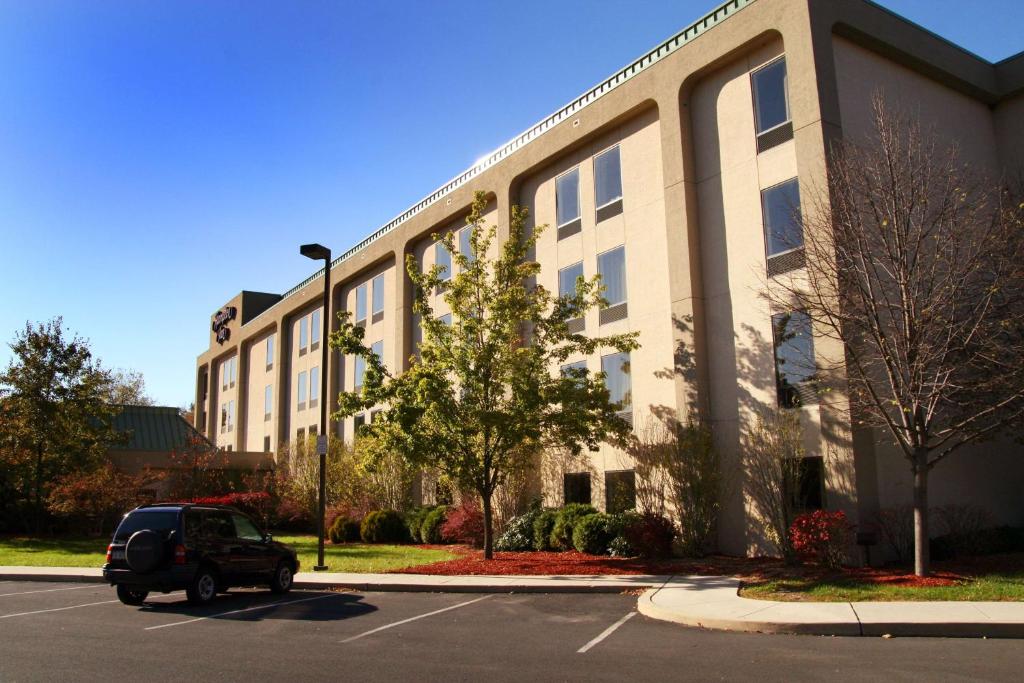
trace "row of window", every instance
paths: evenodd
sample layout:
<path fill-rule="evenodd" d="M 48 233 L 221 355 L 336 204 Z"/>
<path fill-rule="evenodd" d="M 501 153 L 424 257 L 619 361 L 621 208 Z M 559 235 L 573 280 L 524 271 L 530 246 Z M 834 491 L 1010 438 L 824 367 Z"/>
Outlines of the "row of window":
<path fill-rule="evenodd" d="M 597 269 L 605 288 L 604 296 L 609 307 L 626 302 L 627 296 L 626 278 L 625 247 L 620 246 L 597 255 Z M 576 284 L 579 279 L 585 277 L 583 262 L 579 261 L 558 271 L 559 296 L 571 296 L 575 294 Z"/>
<path fill-rule="evenodd" d="M 309 351 L 318 350 L 321 336 L 321 309 L 315 309 L 310 315 L 302 317 L 299 321 L 299 356 L 303 355 Z"/>
<path fill-rule="evenodd" d="M 226 391 L 230 388 L 235 387 L 237 379 L 237 356 L 233 356 L 221 364 L 221 379 L 222 389 Z"/>
<path fill-rule="evenodd" d="M 620 149 L 617 145 L 597 155 L 593 159 L 595 207 L 598 211 L 622 198 Z M 581 219 L 581 209 L 579 165 L 557 177 L 555 181 L 556 215 L 556 225 L 560 228 Z"/>
<path fill-rule="evenodd" d="M 361 356 L 355 356 L 354 361 L 354 391 L 359 392 L 362 388 L 366 367 L 365 359 Z M 383 340 L 378 340 L 370 345 L 370 349 L 376 356 L 379 360 L 383 361 Z"/>
<path fill-rule="evenodd" d="M 636 508 L 636 479 L 634 470 L 604 471 L 605 510 L 608 514 L 615 514 Z M 565 504 L 578 503 L 592 505 L 591 476 L 590 472 L 566 473 L 563 478 L 563 495 Z"/>
<path fill-rule="evenodd" d="M 368 289 L 372 289 L 372 314 L 374 323 L 383 319 L 385 292 L 384 294 L 385 280 L 384 274 L 379 274 L 372 279 L 371 283 L 364 283 L 356 288 L 356 300 L 355 321 L 357 325 L 365 324 L 367 316 L 367 307 Z"/>
<path fill-rule="evenodd" d="M 308 396 L 308 407 L 312 408 L 317 407 L 320 393 L 320 372 L 318 366 L 313 366 L 308 372 L 304 371 L 299 372 L 297 376 L 297 410 L 302 411 L 306 409 Z"/>
<path fill-rule="evenodd" d="M 611 354 L 603 355 L 601 359 L 601 370 L 605 375 L 605 385 L 609 392 L 611 402 L 617 405 L 621 412 L 631 412 L 632 406 L 630 354 L 626 352 L 619 352 Z M 566 377 L 583 377 L 588 371 L 586 361 L 581 360 L 576 362 L 563 365 L 560 369 L 562 375 Z"/>
<path fill-rule="evenodd" d="M 436 265 L 441 267 L 442 272 L 441 279 L 446 280 L 451 278 L 453 273 L 452 260 L 452 255 L 442 241 L 437 241 L 434 246 L 435 253 L 434 256 Z M 459 253 L 465 257 L 471 262 L 475 259 L 471 245 L 472 227 L 468 226 L 458 231 L 458 245 Z"/>
<path fill-rule="evenodd" d="M 220 432 L 222 434 L 233 431 L 235 420 L 235 400 L 230 400 L 221 404 L 221 411 Z"/>

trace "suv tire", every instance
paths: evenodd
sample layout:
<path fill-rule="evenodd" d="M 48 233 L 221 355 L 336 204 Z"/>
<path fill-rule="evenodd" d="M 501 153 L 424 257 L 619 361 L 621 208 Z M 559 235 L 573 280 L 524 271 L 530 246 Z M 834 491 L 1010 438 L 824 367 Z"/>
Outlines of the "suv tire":
<path fill-rule="evenodd" d="M 287 593 L 291 588 L 293 583 L 294 577 L 292 566 L 288 562 L 280 561 L 274 572 L 270 585 L 270 589 L 273 593 L 280 594 Z"/>
<path fill-rule="evenodd" d="M 164 553 L 163 541 L 160 535 L 155 531 L 146 529 L 137 531 L 130 536 L 125 547 L 125 559 L 127 564 L 135 573 L 144 574 L 151 572 L 160 564 Z"/>
<path fill-rule="evenodd" d="M 116 587 L 117 597 L 123 604 L 133 606 L 141 606 L 148 595 L 148 591 L 132 587 L 119 583 Z"/>
<path fill-rule="evenodd" d="M 202 605 L 209 604 L 217 595 L 219 582 L 215 571 L 208 567 L 201 566 L 190 584 L 186 589 L 186 594 L 189 603 L 195 605 Z"/>

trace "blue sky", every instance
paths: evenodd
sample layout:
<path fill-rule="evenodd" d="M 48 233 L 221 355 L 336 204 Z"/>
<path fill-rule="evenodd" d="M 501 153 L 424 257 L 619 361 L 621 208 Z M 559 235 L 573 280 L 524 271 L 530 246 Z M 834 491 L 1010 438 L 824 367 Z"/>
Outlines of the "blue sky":
<path fill-rule="evenodd" d="M 716 0 L 565 0 L 393 2 L 113 1 L 6 0 L 0 4 L 0 337 L 0 365 L 11 358 L 6 344 L 25 323 L 62 315 L 68 327 L 87 338 L 106 365 L 143 371 L 149 391 L 160 404 L 187 405 L 193 398 L 194 358 L 206 347 L 209 315 L 241 289 L 282 292 L 313 272 L 313 265 L 297 254 L 298 244 L 317 240 L 342 251 L 498 146 L 710 9 Z M 960 0 L 885 0 L 884 5 L 992 61 L 1023 49 L 1024 4 L 1016 0 L 986 0 L 984 12 Z"/>

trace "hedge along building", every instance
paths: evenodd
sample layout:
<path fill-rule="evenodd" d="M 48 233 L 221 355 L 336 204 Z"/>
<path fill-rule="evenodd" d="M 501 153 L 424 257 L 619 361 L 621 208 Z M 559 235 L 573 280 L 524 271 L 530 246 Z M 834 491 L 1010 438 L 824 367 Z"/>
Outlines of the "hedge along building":
<path fill-rule="evenodd" d="M 795 238 L 785 210 L 825 182 L 827 147 L 841 138 L 862 139 L 871 128 L 871 94 L 879 89 L 892 103 L 910 105 L 944 138 L 958 140 L 966 160 L 995 173 L 1021 161 L 1024 150 L 1024 56 L 991 64 L 865 0 L 730 0 L 488 156 L 332 261 L 330 315 L 349 310 L 392 372 L 407 368 L 419 339 L 405 257 L 412 253 L 424 268 L 449 257 L 430 234 L 461 228 L 476 190 L 491 198 L 486 219 L 506 235 L 512 205 L 527 206 L 535 223 L 550 225 L 536 248 L 543 285 L 556 291 L 579 275 L 603 274 L 611 306 L 575 323 L 584 331 L 637 331 L 642 346 L 629 357 L 578 358 L 592 371 L 605 370 L 613 396 L 639 427 L 658 409 L 682 415 L 695 408 L 711 422 L 728 471 L 718 542 L 723 551 L 741 553 L 762 551 L 761 525 L 755 521 L 741 472 L 742 436 L 759 406 L 777 406 L 776 361 L 796 352 L 831 353 L 825 340 L 809 334 L 780 347 L 773 340 L 772 310 L 757 293 L 766 280 L 802 268 L 803 252 L 777 237 Z M 319 395 L 322 270 L 282 295 L 242 292 L 226 304 L 211 326 L 210 347 L 197 361 L 197 423 L 220 447 L 268 451 L 316 432 L 318 403 L 359 387 L 362 369 L 354 359 L 331 354 L 328 398 Z M 820 401 L 801 387 L 808 369 L 791 364 L 780 372 L 804 399 L 800 412 L 806 441 L 808 482 L 823 505 L 844 510 L 857 522 L 869 522 L 881 508 L 910 503 L 910 469 L 876 431 L 849 429 L 844 393 L 832 390 Z M 1024 483 L 1021 460 L 1009 447 L 956 456 L 935 471 L 931 486 L 933 502 L 982 502 L 1002 523 L 1024 523 L 1019 494 Z M 546 481 L 545 496 L 551 503 L 589 498 L 597 506 L 625 504 L 606 495 L 611 488 L 628 493 L 634 476 L 630 457 L 606 445 L 585 464 Z M 333 434 L 349 439 L 367 414 L 331 424 Z"/>

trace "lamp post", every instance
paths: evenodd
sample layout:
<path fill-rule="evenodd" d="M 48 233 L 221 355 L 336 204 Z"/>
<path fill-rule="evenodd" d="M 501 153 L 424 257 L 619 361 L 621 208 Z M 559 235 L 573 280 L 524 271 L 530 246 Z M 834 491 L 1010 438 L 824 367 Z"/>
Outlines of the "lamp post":
<path fill-rule="evenodd" d="M 320 415 L 320 423 L 317 447 L 319 458 L 318 540 L 318 562 L 313 571 L 323 571 L 327 569 L 324 556 L 325 526 L 326 468 L 326 458 L 328 438 L 327 416 L 328 366 L 328 337 L 329 333 L 331 252 L 329 248 L 314 243 L 300 246 L 300 254 L 312 260 L 324 260 L 324 285 L 321 344 L 322 354 L 321 366 Z"/>

